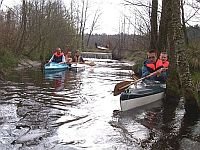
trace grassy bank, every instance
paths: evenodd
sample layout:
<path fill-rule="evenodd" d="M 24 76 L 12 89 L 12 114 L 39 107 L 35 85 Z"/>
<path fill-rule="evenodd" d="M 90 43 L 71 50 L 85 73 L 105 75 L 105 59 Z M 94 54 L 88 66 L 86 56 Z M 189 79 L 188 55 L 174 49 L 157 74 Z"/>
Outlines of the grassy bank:
<path fill-rule="evenodd" d="M 200 92 L 200 72 L 194 71 L 196 72 L 192 72 L 192 79 L 195 86 L 198 92 Z"/>
<path fill-rule="evenodd" d="M 1 51 L 0 60 L 0 80 L 4 80 L 7 73 L 8 72 L 17 65 L 18 61 L 18 57 L 14 56 L 14 54 L 8 50 L 3 49 L 5 50 L 0 50 Z"/>
<path fill-rule="evenodd" d="M 8 70 L 16 66 L 18 62 L 19 58 L 19 57 L 14 55 L 13 53 L 8 50 L 1 50 L 0 61 L 0 66 L 1 70 Z"/>

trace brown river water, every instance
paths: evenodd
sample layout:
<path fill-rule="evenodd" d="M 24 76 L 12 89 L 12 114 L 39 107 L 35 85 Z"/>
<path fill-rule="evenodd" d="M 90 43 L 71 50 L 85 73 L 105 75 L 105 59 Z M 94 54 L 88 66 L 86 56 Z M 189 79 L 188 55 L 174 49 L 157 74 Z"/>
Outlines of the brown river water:
<path fill-rule="evenodd" d="M 49 74 L 45 74 L 40 68 L 35 68 L 18 71 L 14 71 L 5 78 L 8 80 L 0 82 L 0 150 L 138 150 L 147 149 L 164 150 L 200 149 L 200 120 L 199 115 L 191 115 L 185 113 L 182 99 L 178 100 L 170 98 L 136 109 L 126 112 L 120 112 L 119 96 L 113 96 L 113 92 L 115 84 L 125 79 L 130 78 L 131 65 L 127 63 L 110 60 L 95 60 L 96 66 L 91 67 L 87 66 L 84 71 L 77 72 L 68 70 L 63 72 Z"/>

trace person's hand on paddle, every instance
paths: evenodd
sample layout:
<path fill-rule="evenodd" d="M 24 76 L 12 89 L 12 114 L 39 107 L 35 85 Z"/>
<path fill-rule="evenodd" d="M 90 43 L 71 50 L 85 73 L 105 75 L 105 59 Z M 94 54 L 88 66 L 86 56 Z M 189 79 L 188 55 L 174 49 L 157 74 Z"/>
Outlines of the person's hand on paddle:
<path fill-rule="evenodd" d="M 158 70 L 157 69 L 156 74 L 158 76 L 160 76 L 162 72 L 162 68 Z"/>
<path fill-rule="evenodd" d="M 156 75 L 159 77 L 162 73 L 163 72 L 164 72 L 169 68 L 162 68 L 156 71 Z"/>
<path fill-rule="evenodd" d="M 160 71 L 164 72 L 168 70 L 168 68 L 164 68 L 166 67 L 160 69 L 162 70 Z"/>

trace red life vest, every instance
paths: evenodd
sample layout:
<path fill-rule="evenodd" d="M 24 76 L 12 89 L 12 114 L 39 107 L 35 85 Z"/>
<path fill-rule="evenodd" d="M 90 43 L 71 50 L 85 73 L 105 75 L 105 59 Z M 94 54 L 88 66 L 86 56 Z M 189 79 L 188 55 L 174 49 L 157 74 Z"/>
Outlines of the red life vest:
<path fill-rule="evenodd" d="M 146 66 L 150 73 L 151 73 L 163 67 L 163 64 L 161 60 L 160 59 L 156 59 L 158 60 L 154 63 L 147 63 Z"/>
<path fill-rule="evenodd" d="M 54 54 L 54 56 L 59 57 L 64 55 L 65 54 L 61 52 L 59 55 L 56 51 Z"/>
<path fill-rule="evenodd" d="M 59 53 L 55 52 L 54 55 L 53 62 L 60 63 L 58 62 L 62 62 L 62 58 L 64 54 L 64 53 L 57 54 Z"/>
<path fill-rule="evenodd" d="M 169 64 L 169 61 L 165 61 L 164 63 L 163 61 L 163 66 L 164 68 L 168 68 Z"/>

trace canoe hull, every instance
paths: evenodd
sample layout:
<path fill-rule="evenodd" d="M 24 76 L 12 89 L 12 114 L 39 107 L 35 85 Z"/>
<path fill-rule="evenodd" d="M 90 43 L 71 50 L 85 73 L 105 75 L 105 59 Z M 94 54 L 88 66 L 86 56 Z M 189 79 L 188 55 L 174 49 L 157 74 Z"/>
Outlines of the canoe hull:
<path fill-rule="evenodd" d="M 157 101 L 163 99 L 165 94 L 163 93 L 165 92 L 161 92 L 161 93 L 154 94 L 149 96 L 145 96 L 143 97 L 137 98 L 126 100 L 120 100 L 120 102 L 121 110 L 124 111 L 130 110 L 135 108 L 149 104 Z"/>
<path fill-rule="evenodd" d="M 85 64 L 71 64 L 71 69 L 70 67 L 71 70 L 76 72 L 80 72 L 85 70 Z"/>
<path fill-rule="evenodd" d="M 127 91 L 123 92 L 120 97 L 120 102 L 121 110 L 124 111 L 130 110 L 135 108 L 150 104 L 159 100 L 163 99 L 165 96 L 165 88 L 158 86 L 151 86 L 147 87 L 143 87 L 138 89 L 127 89 Z"/>
<path fill-rule="evenodd" d="M 52 62 L 50 64 L 46 64 L 44 67 L 44 70 L 47 71 L 63 71 L 69 68 L 70 67 L 66 64 L 60 64 Z"/>

